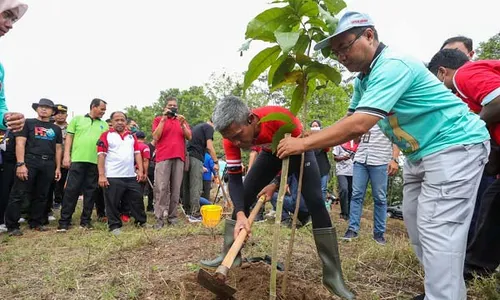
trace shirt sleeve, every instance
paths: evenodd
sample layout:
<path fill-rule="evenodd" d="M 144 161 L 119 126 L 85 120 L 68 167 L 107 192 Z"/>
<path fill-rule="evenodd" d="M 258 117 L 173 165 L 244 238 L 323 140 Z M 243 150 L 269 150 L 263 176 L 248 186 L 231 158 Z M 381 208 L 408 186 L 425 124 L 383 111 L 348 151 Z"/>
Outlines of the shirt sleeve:
<path fill-rule="evenodd" d="M 463 69 L 459 69 L 456 73 L 453 82 L 458 92 L 467 99 L 483 106 L 488 104 L 497 97 L 500 96 L 500 76 L 490 67 L 472 63 L 470 66 L 466 64 Z"/>
<path fill-rule="evenodd" d="M 67 133 L 74 134 L 76 131 L 76 124 L 78 116 L 77 118 L 73 118 L 70 122 L 67 127 Z"/>
<path fill-rule="evenodd" d="M 0 98 L 0 130 L 5 130 L 7 129 L 5 125 L 6 125 L 5 122 L 4 118 L 5 114 L 8 110 L 6 103 L 5 98 Z"/>
<path fill-rule="evenodd" d="M 105 131 L 107 132 L 102 133 L 98 141 L 97 142 L 97 149 L 98 155 L 102 154 L 106 154 L 108 150 L 108 145 L 107 136 L 109 131 Z"/>
<path fill-rule="evenodd" d="M 352 97 L 348 108 L 348 112 L 350 113 L 354 113 L 361 97 L 360 91 L 359 89 L 360 85 L 360 81 L 359 78 L 355 78 L 354 83 L 354 88 L 353 95 Z"/>
<path fill-rule="evenodd" d="M 158 126 L 160 122 L 160 117 L 155 117 L 155 119 L 153 121 L 152 128 L 152 132 L 154 132 Z"/>
<path fill-rule="evenodd" d="M 30 120 L 26 120 L 22 130 L 18 132 L 14 133 L 14 137 L 22 137 L 29 138 L 29 127 L 31 126 L 31 122 Z"/>
<path fill-rule="evenodd" d="M 227 169 L 229 174 L 241 174 L 242 172 L 241 161 L 241 150 L 238 148 L 232 143 L 227 139 L 223 139 L 223 147 L 226 155 Z"/>
<path fill-rule="evenodd" d="M 56 138 L 56 144 L 62 144 L 63 142 L 62 134 L 62 130 L 57 126 L 55 126 Z"/>
<path fill-rule="evenodd" d="M 213 140 L 214 138 L 214 131 L 213 127 L 207 124 L 207 126 L 205 126 L 205 136 L 207 140 Z"/>
<path fill-rule="evenodd" d="M 147 159 L 149 160 L 151 157 L 151 155 L 149 147 L 145 146 L 145 148 L 144 146 L 141 152 L 142 158 Z"/>
<path fill-rule="evenodd" d="M 410 67 L 400 60 L 392 59 L 384 62 L 379 66 L 373 70 L 369 76 L 366 89 L 360 98 L 355 108 L 355 113 L 364 113 L 376 116 L 382 119 L 385 118 L 400 98 L 406 92 L 413 82 L 415 77 Z"/>
<path fill-rule="evenodd" d="M 333 150 L 333 155 L 336 156 L 340 155 L 340 146 L 335 146 Z"/>
<path fill-rule="evenodd" d="M 134 141 L 134 153 L 141 153 L 141 148 L 139 143 L 136 137 L 134 136 L 133 135 Z"/>

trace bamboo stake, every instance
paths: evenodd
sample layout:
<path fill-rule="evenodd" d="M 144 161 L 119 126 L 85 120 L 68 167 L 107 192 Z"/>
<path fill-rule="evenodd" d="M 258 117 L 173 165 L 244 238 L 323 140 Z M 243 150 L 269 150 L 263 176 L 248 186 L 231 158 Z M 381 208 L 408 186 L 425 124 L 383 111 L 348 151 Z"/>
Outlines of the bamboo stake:
<path fill-rule="evenodd" d="M 276 209 L 276 214 L 274 227 L 273 244 L 272 253 L 271 272 L 269 300 L 275 300 L 277 296 L 276 290 L 277 268 L 278 255 L 279 239 L 281 223 L 281 218 L 283 205 L 283 201 L 286 191 L 287 180 L 288 176 L 289 162 L 289 157 L 282 160 L 282 165 L 280 186 L 277 200 Z M 291 135 L 286 133 L 285 137 L 289 137 Z"/>
<path fill-rule="evenodd" d="M 305 153 L 301 153 L 301 161 L 299 175 L 297 191 L 297 195 L 296 204 L 292 220 L 292 229 L 289 243 L 287 253 L 285 264 L 285 271 L 284 276 L 282 282 L 282 294 L 286 295 L 287 286 L 288 282 L 288 276 L 293 250 L 296 227 L 300 203 L 302 196 L 301 196 L 303 176 L 304 167 Z M 303 116 L 303 123 L 305 123 L 307 119 L 308 106 L 307 97 L 307 76 L 308 75 L 304 74 L 303 87 L 303 95 L 302 95 L 304 103 Z M 307 51 L 307 56 L 309 56 L 311 48 L 311 43 L 309 43 Z M 300 136 L 303 137 L 303 134 Z"/>
<path fill-rule="evenodd" d="M 296 232 L 296 227 L 298 215 L 301 199 L 302 182 L 303 176 L 303 172 L 305 155 L 306 154 L 302 153 L 301 158 L 301 162 L 298 183 L 296 204 L 293 216 L 292 222 L 292 226 L 290 240 L 288 246 L 287 254 L 285 264 L 285 269 L 284 276 L 282 282 L 282 295 L 286 295 L 287 286 L 288 280 L 288 275 L 290 266 L 291 258 L 293 252 L 295 232 Z"/>

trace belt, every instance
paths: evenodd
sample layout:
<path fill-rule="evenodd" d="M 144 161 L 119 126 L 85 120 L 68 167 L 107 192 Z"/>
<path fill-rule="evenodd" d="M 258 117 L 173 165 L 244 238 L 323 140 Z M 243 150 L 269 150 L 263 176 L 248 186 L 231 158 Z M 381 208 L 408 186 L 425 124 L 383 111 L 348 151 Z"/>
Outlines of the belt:
<path fill-rule="evenodd" d="M 25 155 L 28 157 L 35 158 L 35 159 L 37 158 L 43 160 L 54 160 L 54 156 L 52 155 L 41 155 L 28 153 L 28 154 Z"/>

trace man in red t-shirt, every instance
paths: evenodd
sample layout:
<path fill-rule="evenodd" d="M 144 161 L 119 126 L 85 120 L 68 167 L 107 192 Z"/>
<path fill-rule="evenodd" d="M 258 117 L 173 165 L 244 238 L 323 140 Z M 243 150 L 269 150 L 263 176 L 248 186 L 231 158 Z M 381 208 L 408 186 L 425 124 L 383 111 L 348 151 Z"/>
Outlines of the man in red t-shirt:
<path fill-rule="evenodd" d="M 429 64 L 429 70 L 435 74 L 441 81 L 466 103 L 472 111 L 480 115 L 489 129 L 492 140 L 492 149 L 485 170 L 490 175 L 497 175 L 500 170 L 500 128 L 499 124 L 500 120 L 500 60 L 468 61 L 468 57 L 458 50 L 443 49 L 434 56 Z M 484 192 L 480 198 L 480 204 L 477 211 L 473 212 L 475 217 L 477 213 L 476 223 L 471 223 L 473 235 L 469 237 L 464 270 L 466 278 L 472 278 L 474 273 L 488 276 L 494 273 L 500 262 L 500 235 L 497 234 L 500 227 L 500 179 L 496 179 Z"/>
<path fill-rule="evenodd" d="M 204 267 L 218 267 L 239 232 L 244 228 L 250 233 L 250 228 L 247 218 L 250 208 L 256 201 L 258 196 L 265 195 L 269 201 L 278 187 L 282 161 L 270 151 L 274 134 L 286 123 L 280 120 L 261 122 L 262 118 L 274 113 L 281 113 L 289 116 L 295 126 L 291 133 L 294 138 L 302 133 L 302 126 L 299 120 L 287 109 L 276 106 L 268 106 L 250 110 L 244 102 L 238 97 L 230 96 L 217 102 L 212 118 L 215 130 L 219 131 L 224 138 L 223 142 L 226 158 L 229 177 L 229 192 L 234 205 L 232 220 L 226 220 L 223 251 L 220 256 L 210 261 L 200 261 Z M 307 151 L 305 155 L 302 195 L 312 218 L 313 233 L 319 255 L 323 263 L 323 283 L 331 292 L 349 299 L 353 298 L 342 278 L 342 273 L 338 251 L 336 234 L 322 197 L 320 174 L 318 165 L 313 151 Z M 254 146 L 261 146 L 262 150 L 242 182 L 241 149 L 250 149 Z M 290 156 L 289 175 L 298 174 L 300 167 L 301 155 Z M 233 265 L 241 264 L 241 258 L 239 254 Z"/>
<path fill-rule="evenodd" d="M 155 196 L 154 211 L 157 221 L 155 228 L 160 230 L 164 225 L 164 214 L 168 213 L 167 220 L 169 224 L 173 224 L 177 223 L 177 207 L 180 197 L 180 190 L 183 177 L 186 148 L 185 140 L 190 140 L 192 136 L 189 125 L 184 116 L 177 114 L 177 99 L 173 97 L 168 97 L 163 115 L 155 118 L 152 126 L 153 138 L 156 142 L 155 167 Z"/>

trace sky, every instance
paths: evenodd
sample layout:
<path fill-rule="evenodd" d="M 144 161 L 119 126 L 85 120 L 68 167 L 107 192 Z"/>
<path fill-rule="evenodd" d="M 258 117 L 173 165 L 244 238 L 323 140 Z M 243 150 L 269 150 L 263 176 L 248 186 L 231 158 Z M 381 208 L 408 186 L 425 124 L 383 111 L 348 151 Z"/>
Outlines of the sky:
<path fill-rule="evenodd" d="M 184 89 L 194 85 L 202 85 L 208 82 L 211 74 L 240 73 L 245 71 L 251 58 L 268 44 L 253 42 L 250 49 L 241 58 L 238 49 L 245 40 L 244 35 L 247 23 L 260 12 L 271 7 L 270 0 L 205 0 L 183 1 L 145 0 L 139 1 L 121 0 L 24 0 L 30 6 L 27 12 L 7 35 L 0 39 L 0 61 L 5 67 L 5 90 L 9 111 L 20 111 L 30 118 L 36 116 L 30 105 L 44 97 L 69 106 L 70 115 L 88 113 L 91 99 L 97 97 L 108 101 L 108 114 L 131 105 L 142 107 L 151 104 L 158 99 L 161 90 L 172 88 Z M 454 35 L 464 35 L 474 39 L 474 47 L 500 31 L 498 16 L 500 1 L 494 0 L 465 1 L 461 0 L 425 0 L 415 1 L 393 0 L 347 0 L 348 9 L 368 13 L 374 20 L 381 41 L 397 50 L 411 55 L 423 61 L 428 61 L 439 49 L 444 40 Z"/>

